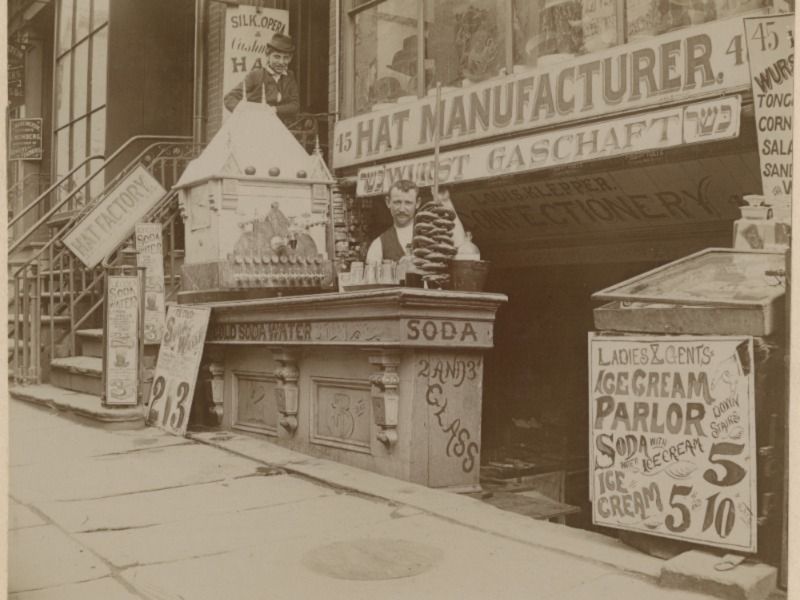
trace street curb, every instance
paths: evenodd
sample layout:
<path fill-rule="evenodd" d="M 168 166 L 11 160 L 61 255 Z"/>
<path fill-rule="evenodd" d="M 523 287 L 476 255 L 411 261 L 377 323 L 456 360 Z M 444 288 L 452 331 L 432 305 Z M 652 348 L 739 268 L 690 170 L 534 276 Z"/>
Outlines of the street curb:
<path fill-rule="evenodd" d="M 121 429 L 139 429 L 145 426 L 144 416 L 140 407 L 124 407 L 112 408 L 102 407 L 100 397 L 57 387 L 45 384 L 21 386 L 9 387 L 9 397 L 28 403 L 66 413 L 84 422 L 88 421 L 95 425 L 100 425 L 106 428 Z"/>
<path fill-rule="evenodd" d="M 440 490 L 392 478 L 361 469 L 300 453 L 265 440 L 227 431 L 188 432 L 187 437 L 199 443 L 211 446 L 297 474 L 338 488 L 408 506 L 453 523 L 528 545 L 565 554 L 572 557 L 615 568 L 620 571 L 644 577 L 663 587 L 705 593 L 732 600 L 776 600 L 785 598 L 785 593 L 775 589 L 775 569 L 766 565 L 746 563 L 727 573 L 721 584 L 718 572 L 698 567 L 695 555 L 715 555 L 692 550 L 667 560 L 647 555 L 616 539 L 592 532 L 567 527 L 502 510 L 476 499 L 445 490 Z"/>

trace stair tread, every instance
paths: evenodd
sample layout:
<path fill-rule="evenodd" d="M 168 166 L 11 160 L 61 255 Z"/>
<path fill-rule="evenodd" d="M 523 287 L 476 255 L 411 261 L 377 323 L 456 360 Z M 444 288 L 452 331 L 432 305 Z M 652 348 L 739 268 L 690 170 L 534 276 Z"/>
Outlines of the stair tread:
<path fill-rule="evenodd" d="M 10 387 L 9 391 L 12 398 L 52 407 L 61 410 L 68 411 L 93 420 L 109 423 L 118 422 L 128 422 L 140 426 L 144 426 L 143 408 L 139 406 L 125 407 L 106 407 L 102 405 L 101 396 L 69 390 L 48 384 L 35 384 L 37 385 L 17 386 Z"/>
<path fill-rule="evenodd" d="M 82 355 L 62 358 L 56 358 L 50 361 L 51 369 L 65 369 L 75 373 L 80 373 L 90 375 L 98 375 L 102 373 L 102 358 Z"/>
<path fill-rule="evenodd" d="M 60 323 L 69 323 L 70 318 L 69 315 L 58 315 L 54 317 L 47 315 L 40 315 L 40 319 L 41 319 L 43 323 L 49 323 L 51 319 L 57 324 Z M 7 322 L 12 323 L 16 320 L 15 319 L 15 315 L 11 314 L 8 314 Z M 18 321 L 22 321 L 22 315 L 19 315 L 16 319 Z"/>

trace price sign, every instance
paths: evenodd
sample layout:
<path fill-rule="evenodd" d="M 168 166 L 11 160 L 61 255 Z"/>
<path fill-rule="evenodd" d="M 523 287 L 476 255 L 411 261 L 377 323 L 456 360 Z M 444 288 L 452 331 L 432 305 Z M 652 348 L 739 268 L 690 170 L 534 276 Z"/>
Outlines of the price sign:
<path fill-rule="evenodd" d="M 752 337 L 611 337 L 590 335 L 590 468 L 593 523 L 746 552 L 756 552 L 756 453 Z"/>
<path fill-rule="evenodd" d="M 165 300 L 162 233 L 161 223 L 136 223 L 135 228 L 135 235 L 137 254 L 137 265 L 145 268 L 145 302 L 144 325 L 144 338 L 146 343 L 160 343 L 164 331 Z"/>
<path fill-rule="evenodd" d="M 192 403 L 198 370 L 203 350 L 210 313 L 210 308 L 173 305 L 168 308 L 165 329 L 160 348 L 152 388 L 147 422 L 176 435 L 185 435 Z"/>

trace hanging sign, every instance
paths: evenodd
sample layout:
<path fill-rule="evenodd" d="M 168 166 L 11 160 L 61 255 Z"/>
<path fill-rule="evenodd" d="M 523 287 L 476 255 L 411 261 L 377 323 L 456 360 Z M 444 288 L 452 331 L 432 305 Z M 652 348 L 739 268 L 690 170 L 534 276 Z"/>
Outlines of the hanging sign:
<path fill-rule="evenodd" d="M 8 145 L 8 160 L 41 160 L 43 151 L 42 148 L 42 130 L 43 118 L 23 118 L 21 119 L 9 119 Z"/>
<path fill-rule="evenodd" d="M 732 96 L 598 123 L 516 138 L 500 142 L 441 153 L 438 160 L 439 184 L 456 183 L 527 172 L 571 164 L 687 145 L 694 143 L 736 138 L 739 134 L 740 114 L 740 96 Z M 431 155 L 417 159 L 401 161 L 363 168 L 358 171 L 357 196 L 385 195 L 395 181 L 402 179 L 413 180 L 419 187 L 432 186 L 436 162 Z"/>
<path fill-rule="evenodd" d="M 746 552 L 755 552 L 757 523 L 756 476 L 757 449 L 755 435 L 753 348 L 751 337 L 690 337 L 648 336 L 610 337 L 589 334 L 590 371 L 590 485 L 593 524 L 634 531 Z"/>
<path fill-rule="evenodd" d="M 133 406 L 138 403 L 139 355 L 140 280 L 138 276 L 120 276 L 108 275 L 107 283 L 105 335 L 104 372 L 104 403 L 108 405 L 121 406 Z"/>
<path fill-rule="evenodd" d="M 164 274 L 163 263 L 162 228 L 160 223 L 137 223 L 135 227 L 135 238 L 137 254 L 137 265 L 145 268 L 145 286 L 144 339 L 145 343 L 160 343 L 164 329 L 165 301 Z"/>
<path fill-rule="evenodd" d="M 88 213 L 64 238 L 64 243 L 86 267 L 92 268 L 101 262 L 108 254 L 133 233 L 135 224 L 142 219 L 166 193 L 163 187 L 143 166 L 139 165 L 133 170 Z"/>
<path fill-rule="evenodd" d="M 192 403 L 198 370 L 202 355 L 210 313 L 210 308 L 170 305 L 167 312 L 165 329 L 158 356 L 149 405 L 148 422 L 176 435 L 185 435 Z"/>
<path fill-rule="evenodd" d="M 794 69 L 794 13 L 767 17 L 745 18 L 744 23 L 752 85 L 763 189 L 763 193 L 768 202 L 773 199 L 790 199 L 792 192 L 793 143 L 792 136 Z"/>
<path fill-rule="evenodd" d="M 267 44 L 275 33 L 288 34 L 289 12 L 285 10 L 261 8 L 247 5 L 240 5 L 235 7 L 227 7 L 226 12 L 225 45 L 222 95 L 226 94 L 236 86 L 241 84 L 246 74 L 254 68 L 263 67 L 266 57 Z M 228 114 L 223 105 L 223 116 Z"/>
<path fill-rule="evenodd" d="M 543 68 L 529 70 L 443 93 L 440 103 L 440 140 L 443 147 L 494 136 L 530 130 L 632 110 L 664 105 L 673 102 L 685 102 L 746 89 L 749 85 L 743 37 L 738 21 L 724 20 L 679 30 L 631 44 L 622 45 Z M 435 98 L 427 97 L 412 103 L 405 103 L 338 121 L 335 126 L 333 164 L 337 168 L 433 149 L 436 116 Z"/>

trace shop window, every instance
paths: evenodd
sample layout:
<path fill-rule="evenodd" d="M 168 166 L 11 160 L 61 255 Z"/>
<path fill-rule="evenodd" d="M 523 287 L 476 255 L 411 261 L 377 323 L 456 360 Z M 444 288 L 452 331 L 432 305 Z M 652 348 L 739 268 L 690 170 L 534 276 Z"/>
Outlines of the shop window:
<path fill-rule="evenodd" d="M 108 22 L 109 4 L 109 0 L 94 0 L 93 5 L 92 26 L 94 30 Z"/>
<path fill-rule="evenodd" d="M 70 47 L 73 42 L 72 32 L 73 26 L 73 0 L 61 0 L 58 18 L 58 52 L 61 53 Z"/>
<path fill-rule="evenodd" d="M 89 141 L 89 146 L 88 155 L 92 155 L 103 154 L 105 149 L 106 129 L 106 111 L 104 107 L 90 114 Z M 104 179 L 102 175 L 99 175 L 92 180 L 89 187 L 90 196 L 95 199 L 102 190 L 104 186 Z M 99 161 L 95 161 L 90 165 L 93 171 L 98 169 Z"/>
<path fill-rule="evenodd" d="M 677 29 L 683 28 L 758 10 L 773 3 L 766 0 L 626 0 L 626 37 L 630 43 Z"/>
<path fill-rule="evenodd" d="M 438 82 L 445 87 L 461 87 L 496 77 L 507 72 L 506 46 L 508 37 L 508 0 L 454 0 L 442 1 L 426 0 L 425 7 L 426 55 L 426 92 L 432 90 Z"/>
<path fill-rule="evenodd" d="M 103 28 L 96 33 L 93 37 L 92 50 L 92 61 L 91 68 L 92 72 L 91 91 L 91 109 L 94 109 L 105 104 L 106 100 L 107 76 L 107 28 Z"/>
<path fill-rule="evenodd" d="M 57 60 L 56 67 L 56 126 L 60 126 L 66 124 L 70 119 L 70 94 L 71 56 L 69 54 Z"/>
<path fill-rule="evenodd" d="M 91 3 L 85 0 L 79 0 L 75 5 L 75 36 L 74 38 L 76 42 L 81 40 L 89 34 L 90 29 Z"/>
<path fill-rule="evenodd" d="M 417 39 L 417 3 L 406 0 L 387 0 L 356 13 L 353 18 L 354 46 L 354 109 L 357 114 L 377 109 L 406 97 L 416 98 L 418 90 L 416 77 L 418 44 Z"/>
<path fill-rule="evenodd" d="M 87 40 L 75 47 L 73 54 L 73 102 L 72 115 L 73 119 L 86 114 L 87 110 L 87 100 L 89 73 L 88 62 L 88 52 L 89 44 Z"/>

